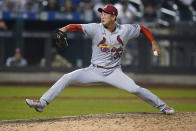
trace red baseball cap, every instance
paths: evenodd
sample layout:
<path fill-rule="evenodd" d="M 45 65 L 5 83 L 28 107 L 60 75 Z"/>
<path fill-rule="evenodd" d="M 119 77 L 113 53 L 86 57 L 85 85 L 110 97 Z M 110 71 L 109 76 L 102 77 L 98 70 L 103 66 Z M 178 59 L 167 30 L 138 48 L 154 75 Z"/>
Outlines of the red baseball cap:
<path fill-rule="evenodd" d="M 109 4 L 108 4 L 103 8 L 98 8 L 99 13 L 100 12 L 104 11 L 104 12 L 117 16 L 118 15 L 118 11 L 113 5 Z"/>

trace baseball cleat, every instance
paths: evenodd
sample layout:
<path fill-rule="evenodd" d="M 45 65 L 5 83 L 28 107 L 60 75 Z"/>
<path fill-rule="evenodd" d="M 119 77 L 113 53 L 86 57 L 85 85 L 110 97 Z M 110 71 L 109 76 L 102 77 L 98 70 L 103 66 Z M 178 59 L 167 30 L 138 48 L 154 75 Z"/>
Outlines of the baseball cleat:
<path fill-rule="evenodd" d="M 162 111 L 163 113 L 167 115 L 174 114 L 175 112 L 175 110 L 174 109 L 169 107 L 165 107 Z"/>
<path fill-rule="evenodd" d="M 41 100 L 36 100 L 26 99 L 26 103 L 29 107 L 33 108 L 38 112 L 42 112 L 45 106 L 42 105 L 40 101 Z"/>

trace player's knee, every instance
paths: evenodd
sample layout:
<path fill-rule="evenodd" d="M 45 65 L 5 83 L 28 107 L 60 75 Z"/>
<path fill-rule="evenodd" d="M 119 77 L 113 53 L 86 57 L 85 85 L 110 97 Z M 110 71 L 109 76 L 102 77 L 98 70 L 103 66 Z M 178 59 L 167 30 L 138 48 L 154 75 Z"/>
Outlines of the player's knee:
<path fill-rule="evenodd" d="M 64 73 L 63 78 L 67 79 L 71 76 L 69 74 L 65 74 Z"/>
<path fill-rule="evenodd" d="M 138 94 L 139 93 L 140 87 L 138 86 L 135 87 L 130 89 L 130 92 L 133 94 Z"/>
<path fill-rule="evenodd" d="M 72 79 L 70 74 L 64 74 L 63 77 L 63 79 L 69 82 L 71 82 L 71 78 Z"/>
<path fill-rule="evenodd" d="M 132 89 L 129 91 L 133 94 L 137 94 L 138 92 L 138 90 L 136 89 Z"/>

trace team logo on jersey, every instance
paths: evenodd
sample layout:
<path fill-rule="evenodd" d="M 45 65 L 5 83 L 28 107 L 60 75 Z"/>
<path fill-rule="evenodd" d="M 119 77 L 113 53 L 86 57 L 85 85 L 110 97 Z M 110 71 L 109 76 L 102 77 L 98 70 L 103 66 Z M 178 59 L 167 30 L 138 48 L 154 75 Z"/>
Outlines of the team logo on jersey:
<path fill-rule="evenodd" d="M 113 53 L 113 58 L 116 59 L 121 58 L 123 52 L 123 48 L 122 47 L 124 44 L 120 37 L 120 35 L 117 36 L 117 40 L 119 43 L 118 44 L 108 45 L 106 45 L 106 39 L 104 36 L 103 38 L 99 43 L 97 46 L 101 48 L 99 49 L 103 52 L 113 52 L 114 54 Z M 115 47 L 118 45 L 123 45 L 119 47 Z"/>
<path fill-rule="evenodd" d="M 105 48 L 110 47 L 114 47 L 118 45 L 122 45 L 123 46 L 124 45 L 122 39 L 121 41 L 120 35 L 117 36 L 117 40 L 119 43 L 118 44 L 108 45 L 105 44 L 106 40 L 106 38 L 104 36 L 103 38 L 97 46 L 100 47 L 104 48 L 107 47 Z"/>
<path fill-rule="evenodd" d="M 122 40 L 121 39 L 119 34 L 117 37 L 117 41 L 121 43 L 120 44 L 124 45 Z"/>

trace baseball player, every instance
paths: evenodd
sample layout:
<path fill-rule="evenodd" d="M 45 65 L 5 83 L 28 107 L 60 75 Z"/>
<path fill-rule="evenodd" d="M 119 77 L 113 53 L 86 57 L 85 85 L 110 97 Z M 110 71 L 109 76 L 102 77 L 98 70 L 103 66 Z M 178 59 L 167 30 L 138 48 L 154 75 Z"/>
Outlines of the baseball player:
<path fill-rule="evenodd" d="M 160 55 L 160 50 L 158 45 L 153 37 L 151 33 L 147 28 L 142 25 L 134 24 L 126 24 L 120 25 L 116 23 L 116 18 L 118 14 L 118 11 L 113 5 L 109 4 L 102 8 L 97 9 L 101 14 L 101 23 L 77 24 L 70 24 L 66 26 L 59 29 L 61 32 L 74 31 L 79 31 L 83 32 L 91 38 L 92 38 L 92 54 L 91 63 L 89 67 L 76 70 L 70 73 L 64 75 L 38 100 L 26 99 L 26 103 L 31 107 L 35 108 L 35 111 L 42 112 L 44 108 L 50 103 L 67 87 L 74 82 L 81 83 L 103 82 L 109 84 L 113 86 L 129 92 L 136 95 L 148 103 L 155 107 L 161 111 L 166 114 L 174 114 L 175 112 L 173 108 L 171 108 L 161 100 L 155 95 L 151 93 L 148 89 L 143 88 L 138 85 L 130 78 L 122 72 L 121 67 L 121 58 L 126 46 L 127 42 L 131 39 L 138 37 L 140 33 L 141 33 L 149 39 L 152 44 L 152 50 L 158 52 L 158 55 Z"/>

